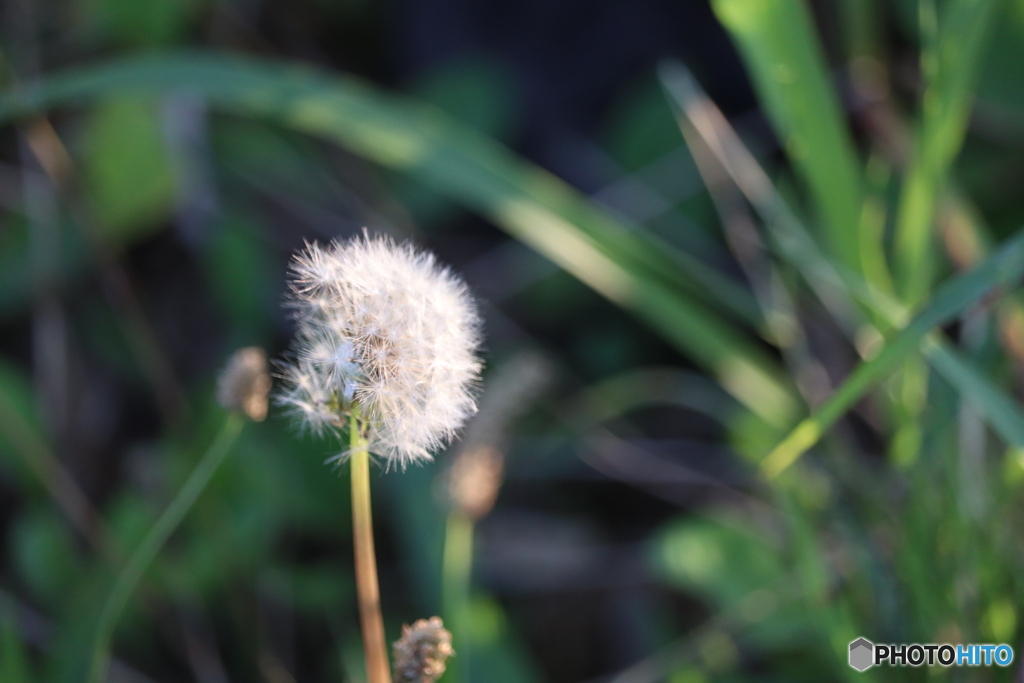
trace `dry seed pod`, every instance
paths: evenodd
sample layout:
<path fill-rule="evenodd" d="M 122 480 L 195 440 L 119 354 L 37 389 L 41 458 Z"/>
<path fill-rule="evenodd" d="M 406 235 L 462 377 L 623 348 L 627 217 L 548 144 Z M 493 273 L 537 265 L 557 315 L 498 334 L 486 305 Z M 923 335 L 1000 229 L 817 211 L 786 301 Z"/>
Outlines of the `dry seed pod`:
<path fill-rule="evenodd" d="M 510 425 L 530 406 L 532 402 L 547 386 L 553 373 L 552 365 L 544 356 L 532 351 L 524 351 L 502 364 L 490 379 L 488 391 L 483 396 L 479 413 L 468 426 L 462 446 L 453 460 L 443 484 L 446 488 L 439 492 L 453 508 L 475 521 L 487 515 L 494 506 L 504 475 L 504 455 L 503 448 Z"/>
<path fill-rule="evenodd" d="M 246 347 L 234 352 L 218 379 L 217 388 L 217 400 L 227 410 L 243 413 L 256 422 L 264 420 L 267 414 L 268 396 L 271 386 L 266 353 L 260 347 Z"/>
<path fill-rule="evenodd" d="M 495 447 L 479 445 L 461 451 L 453 462 L 449 475 L 449 494 L 453 505 L 471 519 L 478 520 L 488 514 L 494 505 L 503 479 L 504 463 L 503 454 Z"/>
<path fill-rule="evenodd" d="M 455 653 L 452 647 L 450 632 L 444 628 L 442 619 L 436 617 L 418 620 L 411 626 L 403 625 L 402 637 L 394 643 L 393 652 L 396 683 L 433 683 L 445 672 L 447 659 Z"/>

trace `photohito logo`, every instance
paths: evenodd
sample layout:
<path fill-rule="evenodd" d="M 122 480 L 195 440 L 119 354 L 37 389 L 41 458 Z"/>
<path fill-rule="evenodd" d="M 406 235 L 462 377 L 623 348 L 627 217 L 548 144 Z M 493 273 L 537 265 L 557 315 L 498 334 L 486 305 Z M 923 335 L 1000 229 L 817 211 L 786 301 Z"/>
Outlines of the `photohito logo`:
<path fill-rule="evenodd" d="M 862 637 L 850 643 L 849 650 L 849 662 L 850 666 L 857 670 L 862 672 L 873 665 L 873 654 L 874 644 Z"/>
<path fill-rule="evenodd" d="M 849 644 L 849 666 L 861 672 L 875 665 L 903 666 L 940 665 L 945 667 L 956 666 L 1009 666 L 1014 660 L 1014 649 L 1008 644 L 898 644 L 875 644 L 861 636 Z"/>

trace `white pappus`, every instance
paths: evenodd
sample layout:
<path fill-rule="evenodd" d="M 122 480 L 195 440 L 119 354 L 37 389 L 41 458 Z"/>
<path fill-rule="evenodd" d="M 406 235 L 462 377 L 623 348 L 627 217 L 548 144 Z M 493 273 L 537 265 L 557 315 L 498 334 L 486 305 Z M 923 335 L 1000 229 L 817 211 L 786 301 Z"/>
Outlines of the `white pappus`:
<path fill-rule="evenodd" d="M 303 426 L 316 433 L 343 428 L 354 409 L 363 424 L 371 451 L 400 466 L 432 458 L 431 452 L 448 443 L 469 416 L 476 412 L 475 392 L 481 367 L 477 353 L 480 341 L 480 319 L 465 283 L 447 268 L 439 265 L 432 254 L 392 240 L 364 235 L 324 247 L 312 242 L 292 259 L 289 302 L 298 324 L 290 361 L 280 364 L 284 387 L 276 401 L 298 418 Z"/>

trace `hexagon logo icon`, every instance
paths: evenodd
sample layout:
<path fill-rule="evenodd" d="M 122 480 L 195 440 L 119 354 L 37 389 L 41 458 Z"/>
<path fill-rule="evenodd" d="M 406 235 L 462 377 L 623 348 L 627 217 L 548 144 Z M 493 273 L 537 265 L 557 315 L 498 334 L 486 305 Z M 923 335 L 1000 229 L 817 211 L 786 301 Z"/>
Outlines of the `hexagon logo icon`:
<path fill-rule="evenodd" d="M 874 647 L 873 643 L 862 637 L 850 642 L 849 649 L 849 665 L 861 673 L 873 665 L 873 651 Z"/>

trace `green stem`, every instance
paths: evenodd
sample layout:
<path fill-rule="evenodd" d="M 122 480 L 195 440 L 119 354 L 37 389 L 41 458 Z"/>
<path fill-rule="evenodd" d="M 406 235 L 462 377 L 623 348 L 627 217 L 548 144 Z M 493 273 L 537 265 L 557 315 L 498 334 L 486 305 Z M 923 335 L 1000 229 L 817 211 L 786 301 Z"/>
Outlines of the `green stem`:
<path fill-rule="evenodd" d="M 473 552 L 474 520 L 459 510 L 452 510 L 448 515 L 445 534 L 443 561 L 443 585 L 442 606 L 459 658 L 451 660 L 448 668 L 451 681 L 468 681 L 470 653 L 468 630 Z"/>
<path fill-rule="evenodd" d="M 391 683 L 391 675 L 383 624 L 374 545 L 370 489 L 368 444 L 363 434 L 358 408 L 354 406 L 350 415 L 351 476 L 353 533 L 357 592 L 368 679 L 368 683 Z"/>
<path fill-rule="evenodd" d="M 110 644 L 117 621 L 125 605 L 150 564 L 171 535 L 177 528 L 232 448 L 240 432 L 243 422 L 243 418 L 235 413 L 228 417 L 219 433 L 176 496 L 134 552 L 119 576 L 103 608 L 95 635 L 89 681 L 99 683 L 104 681 L 108 665 Z"/>

